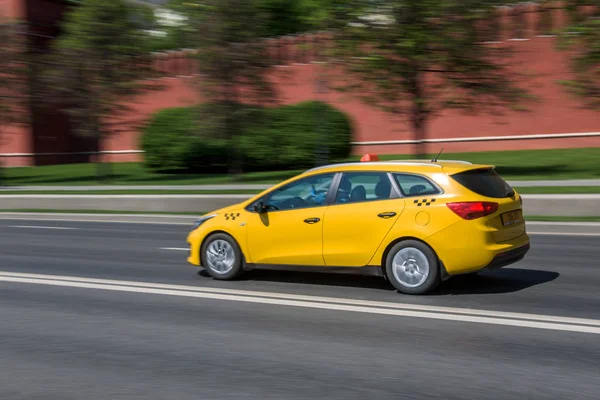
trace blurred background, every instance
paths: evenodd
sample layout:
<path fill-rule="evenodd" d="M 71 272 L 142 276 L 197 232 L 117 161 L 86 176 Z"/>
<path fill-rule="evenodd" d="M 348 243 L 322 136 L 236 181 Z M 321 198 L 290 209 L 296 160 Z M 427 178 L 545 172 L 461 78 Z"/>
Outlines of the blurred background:
<path fill-rule="evenodd" d="M 598 260 L 600 227 L 600 0 L 537 1 L 439 0 L 0 0 L 0 399 L 177 399 L 556 399 L 599 399 L 600 267 Z M 451 279 L 429 296 L 402 296 L 382 278 L 297 271 L 251 271 L 237 282 L 217 281 L 185 263 L 190 251 L 185 239 L 200 214 L 240 202 L 282 180 L 314 166 L 376 155 L 382 160 L 432 157 L 443 150 L 441 158 L 492 164 L 522 197 L 532 247 L 525 260 L 509 267 Z"/>
<path fill-rule="evenodd" d="M 444 149 L 445 157 L 496 164 L 503 175 L 512 180 L 599 178 L 600 137 L 599 18 L 598 0 L 544 1 L 521 3 L 509 1 L 347 0 L 167 0 L 163 1 L 119 0 L 0 0 L 0 142 L 1 184 L 6 187 L 111 183 L 115 185 L 244 182 L 269 184 L 313 165 L 356 159 L 368 152 L 384 158 L 423 158 Z M 589 186 L 579 192 L 597 192 Z"/>

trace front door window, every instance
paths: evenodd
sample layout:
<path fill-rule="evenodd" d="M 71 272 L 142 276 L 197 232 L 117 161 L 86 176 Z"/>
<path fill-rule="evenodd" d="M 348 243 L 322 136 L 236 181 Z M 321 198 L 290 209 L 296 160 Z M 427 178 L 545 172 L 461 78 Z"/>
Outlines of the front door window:
<path fill-rule="evenodd" d="M 328 191 L 333 180 L 334 174 L 323 174 L 309 177 L 293 182 L 270 193 L 262 201 L 269 211 L 283 211 L 287 210 L 317 207 L 325 205 Z"/>

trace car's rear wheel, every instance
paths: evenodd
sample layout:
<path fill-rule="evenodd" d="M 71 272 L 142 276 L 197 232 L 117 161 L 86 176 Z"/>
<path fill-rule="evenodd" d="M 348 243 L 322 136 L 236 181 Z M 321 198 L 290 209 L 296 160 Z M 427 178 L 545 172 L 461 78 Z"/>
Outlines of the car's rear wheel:
<path fill-rule="evenodd" d="M 201 250 L 201 255 L 202 263 L 209 275 L 215 279 L 224 280 L 230 280 L 239 276 L 243 271 L 243 259 L 241 251 L 235 240 L 229 235 L 222 233 L 217 233 L 208 237 L 203 244 Z"/>
<path fill-rule="evenodd" d="M 392 283 L 394 287 L 403 293 L 410 294 L 425 294 L 436 288 L 440 281 L 439 264 L 436 256 L 432 249 L 425 244 L 421 242 L 413 240 L 406 240 L 398 243 L 393 246 L 387 254 L 385 267 L 388 280 Z"/>

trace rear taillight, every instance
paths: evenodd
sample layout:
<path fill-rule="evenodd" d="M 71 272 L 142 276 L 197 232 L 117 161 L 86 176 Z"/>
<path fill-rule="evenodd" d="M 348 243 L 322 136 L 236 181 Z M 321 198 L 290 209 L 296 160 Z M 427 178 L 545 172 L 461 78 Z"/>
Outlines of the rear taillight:
<path fill-rule="evenodd" d="M 447 205 L 451 210 L 462 218 L 467 220 L 471 220 L 480 218 L 492 214 L 498 210 L 498 203 L 490 202 L 459 202 L 455 203 L 447 203 Z"/>

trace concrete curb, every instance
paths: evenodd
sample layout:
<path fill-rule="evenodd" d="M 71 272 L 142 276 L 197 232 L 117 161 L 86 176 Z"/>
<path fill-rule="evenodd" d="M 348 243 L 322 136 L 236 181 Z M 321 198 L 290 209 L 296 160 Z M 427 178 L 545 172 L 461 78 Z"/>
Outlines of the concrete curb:
<path fill-rule="evenodd" d="M 29 209 L 78 210 L 136 211 L 141 212 L 188 212 L 192 214 L 209 211 L 242 202 L 253 196 L 244 194 L 220 195 L 186 195 L 182 194 L 154 195 L 54 195 L 0 195 L 0 210 Z M 529 215 L 560 216 L 600 216 L 600 194 L 538 195 L 523 195 L 525 213 Z"/>

